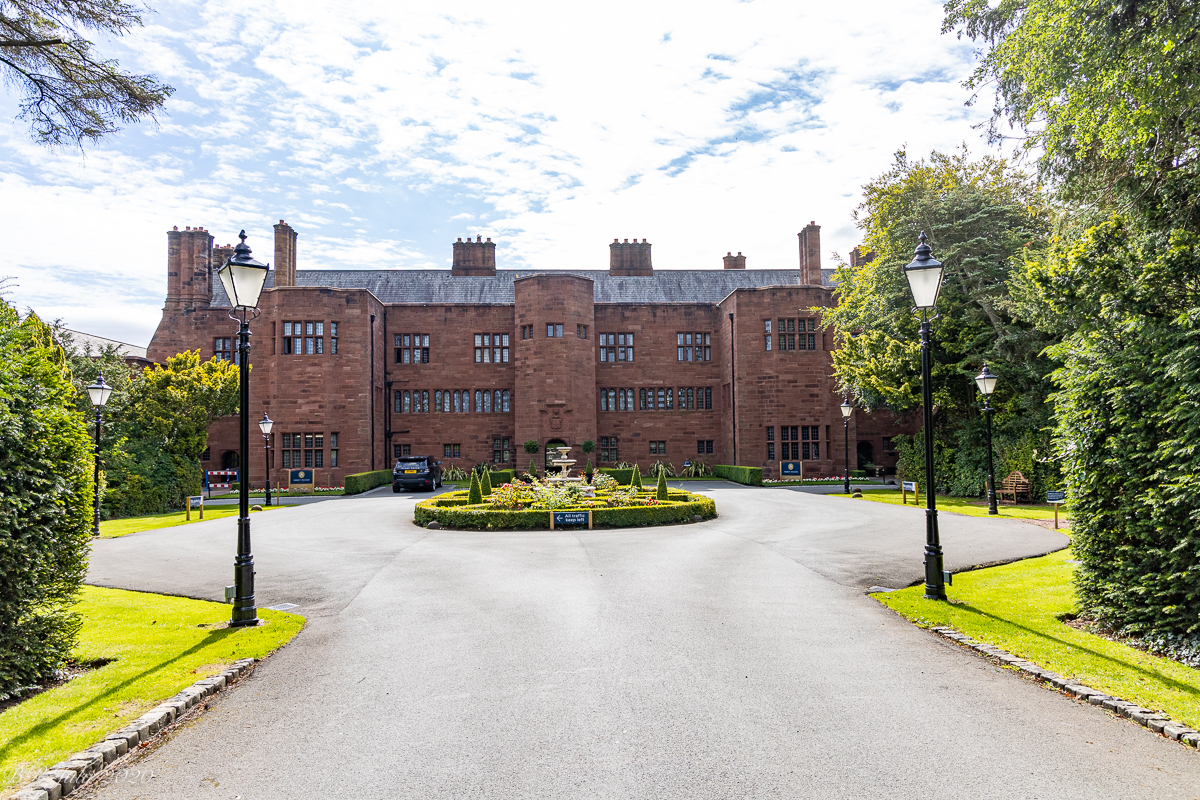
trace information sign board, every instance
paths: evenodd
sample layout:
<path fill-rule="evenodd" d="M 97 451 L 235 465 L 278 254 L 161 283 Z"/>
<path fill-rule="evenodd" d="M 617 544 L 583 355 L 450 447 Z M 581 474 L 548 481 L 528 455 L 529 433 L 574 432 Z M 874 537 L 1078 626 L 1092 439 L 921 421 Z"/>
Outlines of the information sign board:
<path fill-rule="evenodd" d="M 782 477 L 802 477 L 802 461 L 782 461 L 780 464 L 780 473 Z"/>
<path fill-rule="evenodd" d="M 1047 491 L 1047 498 L 1046 502 L 1052 504 L 1065 503 L 1065 491 Z"/>
<path fill-rule="evenodd" d="M 589 512 L 585 511 L 557 511 L 552 512 L 554 525 L 585 525 L 589 524 Z"/>
<path fill-rule="evenodd" d="M 917 486 L 916 482 L 912 481 L 904 481 L 902 488 L 905 491 L 910 491 L 914 492 L 917 490 Z"/>
<path fill-rule="evenodd" d="M 296 470 L 290 470 L 289 483 L 293 485 L 313 484 L 313 471 L 302 469 Z"/>

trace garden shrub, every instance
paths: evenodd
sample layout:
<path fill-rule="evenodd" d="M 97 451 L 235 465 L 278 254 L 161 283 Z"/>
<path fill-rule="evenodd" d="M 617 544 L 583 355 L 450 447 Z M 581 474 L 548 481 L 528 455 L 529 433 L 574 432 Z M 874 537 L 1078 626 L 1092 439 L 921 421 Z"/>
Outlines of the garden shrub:
<path fill-rule="evenodd" d="M 762 467 L 753 467 L 722 465 L 715 465 L 712 472 L 715 476 L 746 485 L 762 485 Z"/>
<path fill-rule="evenodd" d="M 497 487 L 506 483 L 510 483 L 514 480 L 516 475 L 515 470 L 491 470 L 489 479 L 492 487 Z"/>
<path fill-rule="evenodd" d="M 378 470 L 361 473 L 347 475 L 344 484 L 344 495 L 359 494 L 392 482 L 392 472 L 388 470 Z"/>
<path fill-rule="evenodd" d="M 598 491 L 610 491 L 617 488 L 619 484 L 616 478 L 611 475 L 600 473 L 593 474 L 591 485 Z"/>
<path fill-rule="evenodd" d="M 632 471 L 632 476 L 630 484 L 639 491 L 643 489 L 642 476 L 641 478 L 640 468 L 635 465 Z"/>
<path fill-rule="evenodd" d="M 635 469 L 605 468 L 599 468 L 596 472 L 610 476 L 616 480 L 619 485 L 629 485 L 633 482 Z"/>
<path fill-rule="evenodd" d="M 549 515 L 551 511 L 547 509 L 499 509 L 480 505 L 440 506 L 437 498 L 431 498 L 417 503 L 414 521 L 423 526 L 435 520 L 447 528 L 469 529 L 518 530 L 549 529 Z M 706 519 L 716 516 L 715 502 L 711 498 L 688 493 L 688 500 L 683 502 L 667 501 L 655 505 L 609 508 L 592 508 L 594 527 L 635 527 L 685 522 L 698 515 Z M 582 508 L 570 510 L 589 510 Z"/>
<path fill-rule="evenodd" d="M 469 504 L 477 504 L 482 503 L 483 499 L 482 489 L 477 474 L 472 473 L 468 499 Z"/>
<path fill-rule="evenodd" d="M 656 498 L 661 501 L 664 501 L 668 499 L 668 489 L 666 481 L 666 472 L 663 468 L 658 471 L 658 479 L 656 493 Z"/>
<path fill-rule="evenodd" d="M 75 410 L 75 392 L 64 353 L 52 340 L 52 329 L 30 313 L 22 322 L 14 309 L 0 301 L 0 487 L 0 638 L 0 700 L 17 690 L 52 677 L 70 655 L 81 622 L 71 609 L 86 571 L 92 519 L 93 481 L 93 446 L 83 417 Z"/>
<path fill-rule="evenodd" d="M 483 497 L 489 496 L 492 492 L 492 485 L 490 481 L 489 474 L 489 470 L 485 470 L 480 473 L 480 490 Z"/>

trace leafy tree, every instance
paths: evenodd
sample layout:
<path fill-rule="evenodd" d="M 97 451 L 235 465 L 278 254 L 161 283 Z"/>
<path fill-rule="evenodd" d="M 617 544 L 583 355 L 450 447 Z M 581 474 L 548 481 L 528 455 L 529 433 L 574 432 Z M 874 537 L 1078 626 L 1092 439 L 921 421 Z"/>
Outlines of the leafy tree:
<path fill-rule="evenodd" d="M 855 216 L 871 259 L 852 268 L 843 264 L 837 275 L 837 306 L 825 310 L 825 324 L 835 330 L 834 373 L 841 387 L 869 409 L 887 409 L 901 418 L 921 409 L 919 324 L 903 272 L 922 230 L 928 234 L 936 257 L 945 263 L 945 277 L 933 330 L 932 371 L 936 415 L 937 471 L 943 490 L 972 496 L 982 493 L 986 471 L 983 424 L 974 378 L 985 361 L 1002 380 L 994 398 L 999 470 L 1020 469 L 1039 484 L 1048 479 L 1049 468 L 1034 453 L 1048 454 L 1048 374 L 1053 366 L 1041 353 L 1051 339 L 1014 315 L 1010 287 L 1013 265 L 1044 245 L 1049 229 L 1049 210 L 1036 183 L 1002 159 L 986 157 L 974 161 L 965 149 L 952 153 L 933 152 L 928 159 L 912 161 L 904 151 L 897 152 L 892 168 L 864 187 L 864 199 Z M 910 475 L 924 469 L 921 438 L 898 440 L 902 468 Z"/>
<path fill-rule="evenodd" d="M 70 610 L 85 572 L 90 533 L 92 496 L 92 447 L 82 416 L 76 411 L 74 393 L 63 352 L 53 341 L 53 329 L 31 314 L 22 321 L 11 306 L 0 302 L 0 484 L 5 488 L 0 494 L 0 698 L 48 678 L 66 661 L 74 644 L 80 620 Z"/>
<path fill-rule="evenodd" d="M 1195 635 L 1200 629 L 1200 570 L 1196 569 L 1200 499 L 1194 488 L 1200 396 L 1200 349 L 1197 345 L 1200 314 L 1200 189 L 1199 60 L 1200 6 L 1168 0 L 1092 0 L 1068 4 L 1051 0 L 1004 0 L 994 10 L 979 0 L 950 0 L 944 25 L 980 42 L 983 55 L 971 86 L 995 82 L 996 94 L 992 132 L 999 137 L 999 122 L 1008 121 L 1035 154 L 1065 213 L 1050 249 L 1025 263 L 1013 286 L 1016 312 L 1063 341 L 1051 351 L 1063 364 L 1055 374 L 1056 440 L 1073 509 L 1073 547 L 1081 562 L 1076 578 L 1082 612 L 1116 627 L 1141 632 Z"/>
<path fill-rule="evenodd" d="M 17 87 L 23 94 L 17 118 L 29 121 L 34 140 L 52 146 L 95 142 L 119 129 L 119 125 L 154 116 L 174 90 L 149 75 L 137 75 L 122 71 L 115 60 L 106 59 L 93 52 L 93 45 L 80 31 L 90 31 L 108 37 L 122 36 L 143 23 L 138 7 L 116 0 L 8 0 L 0 5 L 0 71 L 5 83 Z"/>

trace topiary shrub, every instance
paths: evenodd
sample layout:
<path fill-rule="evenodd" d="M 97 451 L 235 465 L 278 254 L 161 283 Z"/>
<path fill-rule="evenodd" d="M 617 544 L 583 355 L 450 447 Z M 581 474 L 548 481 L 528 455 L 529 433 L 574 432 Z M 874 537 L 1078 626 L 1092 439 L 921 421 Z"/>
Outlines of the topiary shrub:
<path fill-rule="evenodd" d="M 715 465 L 712 470 L 715 476 L 746 485 L 762 485 L 762 468 L 724 465 Z"/>
<path fill-rule="evenodd" d="M 640 469 L 635 465 L 632 471 L 632 475 L 630 484 L 639 491 L 643 490 L 643 485 L 641 477 Z"/>
<path fill-rule="evenodd" d="M 473 473 L 471 479 L 470 487 L 468 497 L 468 504 L 477 504 L 482 503 L 483 499 L 482 491 L 478 476 Z"/>
<path fill-rule="evenodd" d="M 22 322 L 12 307 L 0 301 L 0 487 L 0 642 L 0 700 L 17 689 L 49 679 L 67 660 L 75 643 L 81 620 L 71 609 L 86 571 L 92 521 L 93 481 L 93 447 L 83 417 L 75 411 L 75 392 L 62 350 L 52 341 L 52 329 L 30 313 Z"/>
<path fill-rule="evenodd" d="M 489 471 L 485 470 L 480 473 L 480 478 L 479 483 L 482 497 L 488 497 L 492 492 L 492 486 L 490 480 L 490 475 Z"/>
<path fill-rule="evenodd" d="M 344 482 L 344 495 L 359 494 L 392 482 L 392 472 L 388 470 L 378 470 L 374 471 L 347 475 Z"/>
<path fill-rule="evenodd" d="M 656 498 L 660 501 L 664 501 L 668 500 L 668 489 L 666 479 L 666 471 L 661 469 L 659 470 L 656 493 Z"/>

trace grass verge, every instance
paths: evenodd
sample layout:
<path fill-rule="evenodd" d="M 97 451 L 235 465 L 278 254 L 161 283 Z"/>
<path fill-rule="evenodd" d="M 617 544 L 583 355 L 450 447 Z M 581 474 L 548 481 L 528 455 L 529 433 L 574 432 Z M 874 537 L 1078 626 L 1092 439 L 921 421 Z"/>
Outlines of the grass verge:
<path fill-rule="evenodd" d="M 200 521 L 198 511 L 192 512 L 190 521 L 186 519 L 186 511 L 170 512 L 169 513 L 101 521 L 99 539 L 116 538 L 135 532 L 195 523 Z M 234 516 L 238 515 L 238 506 L 207 506 L 204 510 L 204 521 Z M 283 507 L 274 505 L 262 510 L 273 510 Z"/>
<path fill-rule="evenodd" d="M 1093 688 L 1163 713 L 1194 728 L 1200 728 L 1200 671 L 1077 629 L 1060 621 L 1075 613 L 1075 597 L 1071 580 L 1074 568 L 1067 550 L 1002 566 L 955 574 L 953 587 L 947 587 L 950 603 L 923 599 L 923 585 L 871 596 L 921 627 L 948 626 Z"/>
<path fill-rule="evenodd" d="M 229 620 L 230 607 L 224 604 L 121 590 L 85 586 L 76 609 L 84 619 L 74 658 L 81 662 L 113 658 L 112 662 L 77 677 L 67 683 L 34 696 L 0 713 L 0 791 L 13 789 L 69 755 L 87 747 L 203 677 L 217 673 L 239 658 L 262 658 L 292 639 L 304 625 L 302 616 L 261 609 L 258 614 L 266 623 L 253 628 L 218 627 Z"/>
<path fill-rule="evenodd" d="M 972 516 L 990 517 L 986 500 L 938 495 L 936 499 L 938 510 Z M 1052 520 L 1054 516 L 1054 506 L 1046 504 L 1041 505 L 998 505 L 998 518 Z M 863 500 L 902 505 L 902 492 L 894 490 L 879 490 L 863 489 Z M 1069 514 L 1060 506 L 1059 513 L 1060 521 L 1069 520 Z M 911 491 L 906 501 L 910 505 L 915 504 Z M 848 498 L 851 496 L 839 493 L 828 496 Z M 920 507 L 924 507 L 925 500 L 923 494 Z"/>

